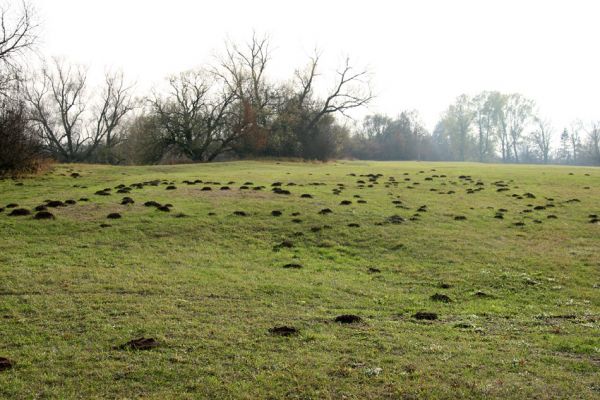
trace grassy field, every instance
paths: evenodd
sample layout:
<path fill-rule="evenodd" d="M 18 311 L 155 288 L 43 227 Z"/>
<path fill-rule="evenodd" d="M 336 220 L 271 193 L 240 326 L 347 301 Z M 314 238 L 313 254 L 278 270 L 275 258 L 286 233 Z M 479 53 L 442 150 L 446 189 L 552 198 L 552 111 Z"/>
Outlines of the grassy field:
<path fill-rule="evenodd" d="M 591 216 L 600 214 L 600 169 L 572 167 L 491 165 L 461 163 L 345 162 L 322 164 L 300 163 L 236 162 L 199 165 L 128 167 L 60 164 L 47 174 L 33 179 L 0 181 L 0 206 L 19 204 L 0 212 L 0 356 L 12 360 L 13 367 L 0 372 L 0 399 L 45 398 L 251 399 L 600 398 L 600 224 Z M 33 209 L 47 200 L 76 200 L 75 204 L 47 208 L 56 218 L 36 221 Z M 154 338 L 157 346 L 149 350 L 121 349 L 117 346 L 139 337 Z M 361 321 L 345 324 L 334 320 L 345 313 L 358 316 Z M 148 201 L 173 204 L 166 212 L 143 204 Z M 298 329 L 287 337 L 269 329 L 282 326 Z M 19 207 L 33 211 L 29 216 L 9 216 Z M 117 186 L 135 184 L 129 193 L 117 193 Z M 417 319 L 418 312 L 436 313 L 427 319 Z M 124 196 L 132 197 L 134 204 L 120 205 Z M 280 193 L 272 192 L 274 182 L 281 182 Z M 109 213 L 119 213 L 121 219 L 106 219 Z"/>

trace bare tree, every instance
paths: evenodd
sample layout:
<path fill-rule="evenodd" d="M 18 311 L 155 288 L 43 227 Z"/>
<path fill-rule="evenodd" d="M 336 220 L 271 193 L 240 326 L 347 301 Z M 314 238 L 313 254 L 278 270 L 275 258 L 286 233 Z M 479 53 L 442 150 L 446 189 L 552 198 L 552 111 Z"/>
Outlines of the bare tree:
<path fill-rule="evenodd" d="M 444 121 L 445 129 L 447 129 L 451 144 L 455 153 L 457 153 L 457 159 L 460 161 L 465 161 L 472 138 L 471 135 L 473 121 L 476 115 L 473 103 L 466 94 L 458 96 L 454 104 L 450 105 L 445 114 Z"/>
<path fill-rule="evenodd" d="M 303 149 L 303 157 L 308 158 L 322 158 L 326 155 L 314 157 L 315 149 L 319 145 L 316 139 L 319 135 L 319 125 L 329 116 L 333 116 L 337 114 L 349 117 L 348 112 L 353 109 L 367 105 L 374 97 L 370 88 L 369 73 L 366 69 L 357 70 L 351 64 L 347 57 L 341 68 L 336 71 L 336 81 L 326 97 L 320 98 L 315 95 L 315 82 L 318 75 L 318 68 L 320 57 L 318 52 L 310 61 L 304 72 L 296 72 L 296 79 L 295 94 L 291 100 L 291 107 L 287 108 L 298 116 L 293 119 L 296 123 L 294 129 Z"/>
<path fill-rule="evenodd" d="M 190 71 L 169 78 L 169 92 L 165 97 L 156 93 L 149 101 L 152 108 L 158 118 L 158 122 L 161 128 L 161 135 L 160 139 L 167 148 L 172 148 L 182 153 L 194 161 L 210 161 L 222 153 L 231 150 L 231 144 L 238 137 L 239 131 L 234 129 L 228 124 L 230 116 L 230 107 L 234 99 L 235 93 L 214 88 L 214 76 L 210 73 L 203 71 Z"/>
<path fill-rule="evenodd" d="M 19 80 L 19 57 L 32 48 L 37 39 L 38 26 L 35 20 L 32 6 L 23 0 L 19 9 L 16 9 L 4 3 L 0 5 L 0 94 L 5 95 L 12 83 Z"/>
<path fill-rule="evenodd" d="M 594 164 L 600 164 L 600 122 L 592 122 L 589 130 L 587 130 L 588 136 L 588 145 L 591 158 Z"/>
<path fill-rule="evenodd" d="M 116 131 L 125 116 L 133 110 L 136 106 L 131 94 L 132 86 L 127 86 L 122 72 L 110 73 L 105 73 L 105 81 L 100 104 L 97 108 L 95 120 L 96 120 L 94 136 L 104 137 L 106 162 L 111 163 L 115 162 L 113 150 L 115 146 L 119 144 L 121 139 Z"/>
<path fill-rule="evenodd" d="M 87 68 L 70 65 L 58 59 L 53 59 L 51 66 L 43 66 L 39 76 L 26 86 L 24 96 L 30 110 L 30 118 L 39 137 L 52 154 L 67 162 L 86 161 L 107 136 L 111 140 L 115 130 L 123 118 L 132 108 L 128 87 L 124 86 L 122 74 L 106 75 L 106 84 L 100 104 L 94 113 L 89 105 L 93 100 L 86 94 Z"/>
<path fill-rule="evenodd" d="M 516 162 L 519 163 L 519 154 L 518 149 L 521 143 L 522 136 L 525 129 L 530 120 L 534 102 L 517 93 L 508 96 L 506 107 L 504 114 L 514 156 Z"/>
<path fill-rule="evenodd" d="M 271 47 L 270 40 L 267 35 L 259 36 L 255 31 L 250 41 L 242 45 L 229 41 L 225 42 L 225 53 L 218 58 L 216 64 L 212 69 L 213 74 L 223 85 L 224 89 L 231 97 L 233 109 L 237 110 L 236 115 L 232 114 L 236 120 L 232 127 L 236 132 L 232 134 L 239 138 L 238 145 L 243 147 L 245 151 L 254 152 L 260 151 L 266 140 L 268 127 L 274 113 L 275 89 L 267 80 L 267 68 L 271 58 Z"/>
<path fill-rule="evenodd" d="M 550 147 L 552 132 L 552 128 L 550 123 L 548 120 L 544 120 L 538 117 L 534 117 L 535 129 L 531 133 L 530 137 L 531 141 L 535 148 L 539 153 L 544 163 L 548 163 L 550 151 Z"/>
<path fill-rule="evenodd" d="M 583 128 L 583 124 L 581 120 L 576 120 L 571 123 L 571 128 L 569 134 L 569 138 L 570 144 L 573 163 L 576 164 L 579 160 L 580 153 L 582 145 L 581 140 L 581 131 Z"/>
<path fill-rule="evenodd" d="M 502 104 L 501 99 L 502 95 L 498 92 L 483 92 L 473 98 L 473 102 L 475 110 L 475 121 L 477 128 L 477 149 L 480 163 L 485 161 L 494 155 L 495 138 L 499 128 Z"/>

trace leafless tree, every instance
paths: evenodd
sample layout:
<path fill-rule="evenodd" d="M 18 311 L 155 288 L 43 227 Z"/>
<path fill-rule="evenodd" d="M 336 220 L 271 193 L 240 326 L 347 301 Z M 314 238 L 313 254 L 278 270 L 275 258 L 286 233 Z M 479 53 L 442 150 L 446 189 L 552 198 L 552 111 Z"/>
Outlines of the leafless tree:
<path fill-rule="evenodd" d="M 590 155 L 594 164 L 600 164 L 600 122 L 592 122 L 589 129 L 587 130 L 588 136 L 588 144 Z"/>
<path fill-rule="evenodd" d="M 49 151 L 66 162 L 86 161 L 105 139 L 112 141 L 115 130 L 124 117 L 132 108 L 131 98 L 129 92 L 130 88 L 124 85 L 122 74 L 107 75 L 99 107 L 90 107 L 94 100 L 86 94 L 87 68 L 70 65 L 59 59 L 53 59 L 51 65 L 42 67 L 40 74 L 27 85 L 24 94 L 30 110 L 30 118 L 39 136 Z"/>
<path fill-rule="evenodd" d="M 576 120 L 571 123 L 569 134 L 569 140 L 571 149 L 572 157 L 572 161 L 575 165 L 579 160 L 579 158 L 582 145 L 581 140 L 581 132 L 583 129 L 583 122 L 580 120 Z"/>
<path fill-rule="evenodd" d="M 0 4 L 0 94 L 5 95 L 14 82 L 19 80 L 19 59 L 22 55 L 33 47 L 37 39 L 38 23 L 35 21 L 33 7 L 24 0 L 18 9 L 4 3 Z"/>
<path fill-rule="evenodd" d="M 214 87 L 214 76 L 209 72 L 199 70 L 186 72 L 169 78 L 169 91 L 165 97 L 157 93 L 149 100 L 151 108 L 157 116 L 161 131 L 159 140 L 167 147 L 173 148 L 195 161 L 211 161 L 220 154 L 230 150 L 232 142 L 237 138 L 236 131 L 228 124 L 230 116 L 230 108 L 236 93 Z"/>
<path fill-rule="evenodd" d="M 319 126 L 327 117 L 333 117 L 336 114 L 349 117 L 348 112 L 353 109 L 367 105 L 374 97 L 370 88 L 369 73 L 366 69 L 358 70 L 351 65 L 350 59 L 346 58 L 341 68 L 336 71 L 336 79 L 331 89 L 325 97 L 321 98 L 315 94 L 315 88 L 316 80 L 319 76 L 318 69 L 320 56 L 317 52 L 310 60 L 304 71 L 296 71 L 296 77 L 295 96 L 291 99 L 297 115 L 295 128 L 297 136 L 303 148 L 303 156 L 307 158 L 313 158 L 315 149 L 319 144 L 316 139 L 320 133 Z M 326 119 L 333 122 L 331 118 Z"/>
<path fill-rule="evenodd" d="M 522 135 L 526 127 L 530 120 L 533 107 L 533 101 L 517 93 L 508 96 L 504 116 L 506 120 L 506 124 L 515 160 L 518 164 L 519 160 L 519 153 L 518 149 L 521 144 Z"/>
<path fill-rule="evenodd" d="M 104 137 L 105 155 L 107 163 L 114 163 L 115 161 L 113 150 L 115 146 L 119 144 L 121 138 L 116 131 L 122 122 L 125 116 L 137 107 L 131 94 L 132 86 L 127 86 L 122 72 L 110 73 L 105 73 L 105 81 L 100 104 L 96 109 L 95 121 L 96 120 L 94 136 Z"/>
<path fill-rule="evenodd" d="M 552 128 L 550 123 L 548 120 L 544 120 L 536 116 L 534 119 L 535 129 L 531 133 L 530 137 L 531 141 L 535 148 L 539 153 L 544 163 L 548 163 L 549 156 L 550 152 L 550 146 L 552 134 Z"/>

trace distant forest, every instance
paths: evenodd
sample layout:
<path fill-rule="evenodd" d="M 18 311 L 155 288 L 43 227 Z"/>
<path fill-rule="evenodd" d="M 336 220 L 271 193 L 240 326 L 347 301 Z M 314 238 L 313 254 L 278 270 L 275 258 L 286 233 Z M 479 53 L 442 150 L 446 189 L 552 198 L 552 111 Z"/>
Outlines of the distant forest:
<path fill-rule="evenodd" d="M 220 56 L 212 63 L 167 77 L 165 85 L 145 96 L 137 97 L 122 72 L 107 72 L 103 84 L 92 87 L 87 80 L 87 67 L 50 57 L 35 71 L 25 68 L 37 40 L 39 28 L 27 3 L 20 8 L 5 9 L 0 16 L 3 35 L 0 39 L 0 172 L 35 170 L 44 157 L 59 161 L 122 164 L 145 164 L 191 162 L 268 157 L 287 157 L 322 161 L 339 158 L 382 160 L 429 160 L 600 165 L 600 122 L 575 121 L 568 127 L 555 128 L 537 112 L 534 101 L 518 93 L 483 92 L 474 96 L 460 95 L 446 110 L 431 133 L 424 127 L 417 111 L 400 111 L 397 116 L 372 114 L 357 122 L 348 117 L 352 110 L 368 105 L 374 98 L 369 85 L 369 71 L 355 68 L 348 58 L 336 71 L 332 81 L 322 82 L 320 54 L 316 53 L 285 82 L 276 82 L 268 75 L 272 54 L 269 38 L 256 34 L 245 44 L 226 42 Z"/>

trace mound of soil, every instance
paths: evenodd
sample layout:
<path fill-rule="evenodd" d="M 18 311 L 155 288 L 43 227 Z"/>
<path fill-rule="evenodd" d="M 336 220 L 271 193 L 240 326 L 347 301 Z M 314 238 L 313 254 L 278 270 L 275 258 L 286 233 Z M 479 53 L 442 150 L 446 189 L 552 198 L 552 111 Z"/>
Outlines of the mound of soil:
<path fill-rule="evenodd" d="M 62 207 L 66 204 L 59 200 L 53 200 L 51 201 L 47 201 L 46 204 L 49 207 L 55 208 L 58 207 Z"/>
<path fill-rule="evenodd" d="M 449 303 L 452 301 L 449 296 L 445 295 L 446 294 L 435 293 L 434 295 L 430 296 L 430 298 L 432 301 L 436 301 L 440 302 Z"/>
<path fill-rule="evenodd" d="M 352 201 L 348 200 L 342 200 L 340 203 L 340 205 L 351 205 L 352 203 Z"/>
<path fill-rule="evenodd" d="M 149 207 L 160 207 L 161 205 L 161 204 L 155 201 L 148 201 L 144 203 L 144 206 Z"/>
<path fill-rule="evenodd" d="M 358 323 L 362 321 L 362 318 L 356 315 L 348 314 L 338 315 L 334 320 L 334 321 L 339 323 L 346 324 Z"/>
<path fill-rule="evenodd" d="M 418 320 L 436 320 L 438 317 L 439 316 L 435 313 L 431 312 L 418 312 L 412 316 Z"/>
<path fill-rule="evenodd" d="M 106 218 L 109 219 L 118 219 L 122 218 L 121 214 L 117 213 L 112 213 L 108 214 Z"/>
<path fill-rule="evenodd" d="M 43 211 L 47 210 L 47 209 L 46 205 L 39 205 L 34 208 L 35 211 Z"/>
<path fill-rule="evenodd" d="M 100 227 L 103 228 L 107 228 L 112 226 L 112 225 L 104 223 L 100 224 Z"/>
<path fill-rule="evenodd" d="M 166 190 L 175 190 L 177 189 L 176 186 L 172 185 L 168 185 L 166 188 Z"/>
<path fill-rule="evenodd" d="M 310 194 L 305 194 L 307 193 L 303 194 L 299 197 L 304 198 L 312 198 L 314 197 Z"/>
<path fill-rule="evenodd" d="M 367 271 L 370 273 L 381 273 L 381 270 L 378 268 L 373 267 L 369 267 Z"/>
<path fill-rule="evenodd" d="M 459 221 L 468 219 L 466 217 L 466 216 L 458 215 L 454 217 L 454 220 Z"/>
<path fill-rule="evenodd" d="M 5 208 L 15 208 L 19 206 L 17 203 L 10 203 L 6 205 Z"/>
<path fill-rule="evenodd" d="M 142 338 L 134 339 L 121 345 L 115 347 L 115 349 L 119 349 L 124 350 L 122 349 L 139 350 L 149 350 L 158 347 L 159 343 L 155 339 L 151 338 L 147 338 L 141 337 Z"/>
<path fill-rule="evenodd" d="M 23 208 L 17 208 L 15 209 L 14 209 L 7 215 L 12 216 L 27 216 L 31 214 L 31 211 L 27 209 Z"/>
<path fill-rule="evenodd" d="M 333 212 L 332 210 L 328 208 L 325 208 L 321 210 L 320 209 L 319 214 L 324 215 L 329 214 Z"/>
<path fill-rule="evenodd" d="M 223 191 L 230 190 L 230 187 L 228 186 L 224 186 L 220 187 L 220 191 L 221 190 Z"/>
<path fill-rule="evenodd" d="M 202 191 L 210 191 L 213 189 L 209 186 L 204 186 L 206 187 L 202 187 L 201 190 Z"/>
<path fill-rule="evenodd" d="M 134 204 L 135 203 L 133 199 L 130 197 L 124 197 L 121 202 L 121 206 L 122 205 Z"/>
<path fill-rule="evenodd" d="M 280 243 L 281 244 L 276 245 L 276 247 L 283 248 L 293 248 L 294 246 L 293 242 L 289 240 L 285 240 Z"/>
<path fill-rule="evenodd" d="M 402 217 L 398 215 L 392 215 L 386 219 L 386 222 L 394 224 L 400 224 L 406 221 L 405 220 L 403 217 Z"/>
<path fill-rule="evenodd" d="M 171 211 L 169 206 L 167 205 L 160 205 L 162 206 L 158 206 L 157 209 L 159 211 L 165 212 L 169 212 Z"/>
<path fill-rule="evenodd" d="M 85 197 L 83 197 L 79 199 L 79 201 L 84 202 L 90 201 L 89 200 L 89 199 Z"/>
<path fill-rule="evenodd" d="M 15 364 L 14 361 L 4 357 L 0 357 L 0 371 L 4 371 L 13 368 Z"/>
<path fill-rule="evenodd" d="M 286 195 L 290 195 L 291 193 L 290 191 L 282 189 L 278 187 L 276 187 L 272 189 L 273 193 L 277 194 Z"/>
<path fill-rule="evenodd" d="M 270 334 L 280 336 L 286 336 L 284 337 L 295 335 L 299 332 L 297 328 L 286 326 L 279 326 L 268 329 Z"/>
<path fill-rule="evenodd" d="M 284 265 L 283 264 L 283 268 L 288 269 L 299 269 L 303 268 L 303 266 L 299 264 L 295 263 L 289 263 Z"/>
<path fill-rule="evenodd" d="M 34 219 L 39 220 L 48 220 L 55 219 L 55 216 L 51 213 L 47 211 L 39 211 L 34 215 Z"/>
<path fill-rule="evenodd" d="M 247 216 L 247 213 L 243 211 L 235 211 L 234 210 L 233 215 L 240 216 Z"/>
<path fill-rule="evenodd" d="M 350 223 L 346 226 L 353 228 L 357 228 L 361 226 L 357 223 Z"/>

